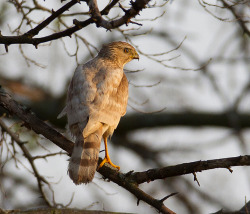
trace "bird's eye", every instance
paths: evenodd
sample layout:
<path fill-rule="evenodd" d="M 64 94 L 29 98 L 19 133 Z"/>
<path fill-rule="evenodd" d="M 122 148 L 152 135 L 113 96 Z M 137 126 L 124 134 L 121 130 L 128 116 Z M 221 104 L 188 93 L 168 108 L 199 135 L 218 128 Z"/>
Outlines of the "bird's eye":
<path fill-rule="evenodd" d="M 129 49 L 128 48 L 124 48 L 124 52 L 127 53 L 129 52 Z"/>

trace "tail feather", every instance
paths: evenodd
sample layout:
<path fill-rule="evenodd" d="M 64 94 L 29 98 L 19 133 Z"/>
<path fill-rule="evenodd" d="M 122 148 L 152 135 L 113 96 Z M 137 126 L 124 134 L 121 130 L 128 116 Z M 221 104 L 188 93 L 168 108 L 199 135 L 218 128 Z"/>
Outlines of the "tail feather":
<path fill-rule="evenodd" d="M 94 176 L 97 166 L 99 155 L 100 146 L 102 134 L 100 129 L 99 129 L 84 139 L 83 138 L 82 134 L 77 135 L 74 147 L 73 152 L 70 159 L 69 166 L 68 171 L 69 169 L 69 175 L 75 184 L 86 183 L 88 183 L 93 180 Z"/>

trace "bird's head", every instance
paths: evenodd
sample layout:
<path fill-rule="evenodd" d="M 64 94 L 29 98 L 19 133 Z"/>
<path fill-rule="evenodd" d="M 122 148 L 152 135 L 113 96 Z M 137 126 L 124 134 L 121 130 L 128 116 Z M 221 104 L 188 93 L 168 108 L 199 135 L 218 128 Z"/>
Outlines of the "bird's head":
<path fill-rule="evenodd" d="M 139 55 L 133 46 L 125 42 L 117 41 L 119 42 L 114 42 L 107 44 L 103 46 L 99 53 L 99 56 L 101 56 L 113 61 L 113 62 L 122 67 L 127 63 L 134 59 L 138 59 L 139 61 Z"/>

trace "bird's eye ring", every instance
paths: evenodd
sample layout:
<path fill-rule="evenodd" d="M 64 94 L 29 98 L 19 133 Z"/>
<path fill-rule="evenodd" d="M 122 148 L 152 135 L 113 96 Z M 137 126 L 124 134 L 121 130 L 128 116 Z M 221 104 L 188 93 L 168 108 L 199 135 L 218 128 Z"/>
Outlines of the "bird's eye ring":
<path fill-rule="evenodd" d="M 124 48 L 124 52 L 127 53 L 129 52 L 129 49 L 128 48 Z"/>

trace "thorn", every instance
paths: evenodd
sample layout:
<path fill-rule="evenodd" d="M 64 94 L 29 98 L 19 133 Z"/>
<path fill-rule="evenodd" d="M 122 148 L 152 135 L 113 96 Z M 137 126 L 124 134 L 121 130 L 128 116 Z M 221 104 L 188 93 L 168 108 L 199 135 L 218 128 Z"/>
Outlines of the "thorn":
<path fill-rule="evenodd" d="M 125 14 L 126 14 L 128 10 L 126 10 L 119 2 L 119 6 Z"/>
<path fill-rule="evenodd" d="M 130 3 L 131 6 L 135 6 L 133 5 L 136 3 L 131 0 Z"/>
<path fill-rule="evenodd" d="M 8 51 L 8 46 L 9 45 L 5 44 L 5 49 L 7 53 Z"/>
<path fill-rule="evenodd" d="M 171 194 L 166 196 L 159 201 L 163 202 L 169 198 L 173 196 L 178 194 L 178 192 L 174 192 L 176 193 L 171 193 Z"/>
<path fill-rule="evenodd" d="M 128 172 L 124 175 L 126 176 L 130 176 L 134 171 L 135 170 L 132 170 Z"/>
<path fill-rule="evenodd" d="M 135 24 L 141 26 L 143 25 L 141 24 L 140 23 L 129 20 L 128 24 L 129 23 Z"/>
<path fill-rule="evenodd" d="M 73 22 L 74 25 L 76 26 L 80 29 L 81 29 L 81 25 L 80 22 L 76 19 L 74 19 Z"/>
<path fill-rule="evenodd" d="M 233 170 L 229 167 L 226 168 L 231 172 L 229 173 L 233 173 Z"/>
<path fill-rule="evenodd" d="M 55 12 L 53 8 L 52 10 L 52 14 L 56 13 Z"/>
<path fill-rule="evenodd" d="M 137 202 L 137 206 L 139 206 L 140 199 L 138 199 Z"/>
<path fill-rule="evenodd" d="M 144 8 L 146 8 L 146 5 L 143 7 L 138 6 L 138 5 L 135 0 L 134 2 L 131 0 L 130 3 L 130 4 L 135 10 L 139 12 L 140 11 Z"/>
<path fill-rule="evenodd" d="M 103 176 L 102 175 L 102 179 L 107 182 L 108 182 L 112 181 L 110 179 Z"/>
<path fill-rule="evenodd" d="M 200 184 L 198 180 L 195 172 L 193 173 L 194 177 L 194 182 L 195 180 L 200 187 Z"/>

